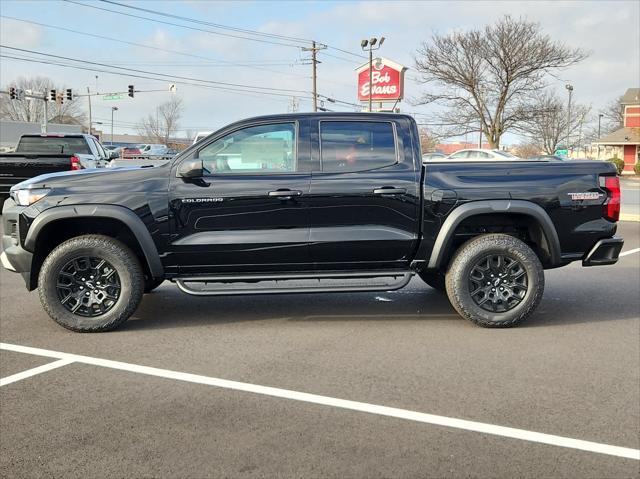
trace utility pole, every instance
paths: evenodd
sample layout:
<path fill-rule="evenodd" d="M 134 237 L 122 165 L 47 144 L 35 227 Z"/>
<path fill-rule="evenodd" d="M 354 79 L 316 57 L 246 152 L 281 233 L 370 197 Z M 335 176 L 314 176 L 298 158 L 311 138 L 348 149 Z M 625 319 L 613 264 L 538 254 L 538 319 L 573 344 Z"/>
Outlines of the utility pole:
<path fill-rule="evenodd" d="M 92 133 L 92 117 L 91 98 L 90 89 L 88 85 L 87 87 L 88 109 L 89 117 L 89 135 L 93 134 Z"/>
<path fill-rule="evenodd" d="M 310 51 L 312 58 L 312 84 L 313 106 L 313 110 L 315 113 L 318 109 L 317 101 L 318 97 L 317 88 L 317 64 L 321 62 L 317 60 L 317 51 L 328 48 L 326 45 L 318 44 L 314 41 L 312 41 L 312 46 L 309 48 L 306 47 L 302 48 L 302 51 Z"/>
<path fill-rule="evenodd" d="M 111 108 L 111 140 L 110 144 L 113 145 L 113 136 L 114 118 L 114 111 L 118 111 L 118 107 L 115 107 L 115 106 Z"/>
<path fill-rule="evenodd" d="M 372 66 L 373 58 L 373 50 L 377 50 L 381 47 L 385 40 L 385 37 L 381 37 L 379 41 L 375 36 L 370 39 L 365 39 L 361 41 L 361 47 L 364 52 L 368 50 L 369 54 L 369 80 L 368 111 L 371 112 L 372 110 L 372 101 L 373 79 L 373 64 Z"/>
<path fill-rule="evenodd" d="M 48 117 L 48 107 L 47 94 L 46 89 L 43 95 L 44 107 L 44 113 L 43 122 L 41 128 L 42 133 L 47 133 L 48 123 L 47 125 Z"/>
<path fill-rule="evenodd" d="M 565 87 L 568 90 L 569 94 L 568 102 L 567 123 L 566 148 L 567 148 L 567 156 L 569 156 L 569 141 L 570 137 L 571 117 L 571 102 L 573 87 L 571 84 L 566 84 Z"/>
<path fill-rule="evenodd" d="M 604 115 L 601 113 L 599 113 L 598 118 L 598 137 L 597 156 L 598 161 L 600 158 L 600 147 L 601 127 L 601 119 Z"/>

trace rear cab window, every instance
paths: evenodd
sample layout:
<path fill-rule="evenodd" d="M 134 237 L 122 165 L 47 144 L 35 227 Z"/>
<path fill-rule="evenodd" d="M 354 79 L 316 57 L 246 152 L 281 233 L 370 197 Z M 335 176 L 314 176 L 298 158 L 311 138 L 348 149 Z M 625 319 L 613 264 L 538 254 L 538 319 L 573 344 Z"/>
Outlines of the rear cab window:
<path fill-rule="evenodd" d="M 66 137 L 44 136 L 31 136 L 25 137 L 23 136 L 20 140 L 16 149 L 16 153 L 31 153 L 71 155 L 76 154 L 92 154 L 86 141 L 83 137 Z"/>
<path fill-rule="evenodd" d="M 322 172 L 352 172 L 376 169 L 394 165 L 398 163 L 396 139 L 393 123 L 385 121 L 341 121 L 321 120 L 320 125 L 320 153 Z"/>

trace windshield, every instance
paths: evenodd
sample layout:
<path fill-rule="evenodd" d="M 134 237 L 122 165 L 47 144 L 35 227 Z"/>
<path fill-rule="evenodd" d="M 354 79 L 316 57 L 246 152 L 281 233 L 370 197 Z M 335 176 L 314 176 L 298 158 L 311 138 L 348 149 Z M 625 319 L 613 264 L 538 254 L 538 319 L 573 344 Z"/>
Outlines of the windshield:
<path fill-rule="evenodd" d="M 67 137 L 36 136 L 32 137 L 22 137 L 19 142 L 15 152 L 23 153 L 61 154 L 90 154 L 89 146 L 83 137 Z"/>

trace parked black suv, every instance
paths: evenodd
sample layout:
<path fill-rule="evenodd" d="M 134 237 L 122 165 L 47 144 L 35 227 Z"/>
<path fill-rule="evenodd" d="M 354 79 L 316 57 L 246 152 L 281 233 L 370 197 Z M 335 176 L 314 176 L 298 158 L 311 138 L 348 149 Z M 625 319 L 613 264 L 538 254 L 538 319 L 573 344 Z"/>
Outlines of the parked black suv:
<path fill-rule="evenodd" d="M 460 315 L 484 327 L 512 326 L 528 317 L 540 302 L 544 286 L 544 270 L 581 260 L 584 266 L 615 264 L 624 241 L 615 235 L 620 203 L 619 183 L 613 165 L 604 162 L 494 161 L 422 162 L 417 126 L 411 116 L 388 114 L 323 113 L 268 116 L 244 120 L 219 130 L 162 166 L 84 171 L 40 176 L 15 186 L 3 207 L 3 266 L 22 274 L 30 291 L 37 288 L 45 311 L 59 324 L 75 331 L 105 331 L 119 326 L 135 311 L 143 295 L 167 279 L 189 294 L 206 295 L 390 290 L 404 287 L 415 273 L 437 290 L 445 290 Z"/>

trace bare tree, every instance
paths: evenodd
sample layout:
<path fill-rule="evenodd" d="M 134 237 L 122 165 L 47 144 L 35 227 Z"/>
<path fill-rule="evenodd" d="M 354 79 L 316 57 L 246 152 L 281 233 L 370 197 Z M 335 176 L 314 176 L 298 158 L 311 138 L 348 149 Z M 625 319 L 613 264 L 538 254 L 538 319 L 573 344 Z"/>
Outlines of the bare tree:
<path fill-rule="evenodd" d="M 569 136 L 569 147 L 576 146 L 586 138 L 588 115 L 590 111 L 590 107 L 578 104 L 572 105 L 570 125 L 568 129 L 567 104 L 554 93 L 542 92 L 532 96 L 530 107 L 530 115 L 515 128 L 528 137 L 529 141 L 547 154 L 554 154 L 560 144 L 567 145 L 567 133 Z"/>
<path fill-rule="evenodd" d="M 624 124 L 624 108 L 622 104 L 622 96 L 619 97 L 607 104 L 607 105 L 601 112 L 603 115 L 604 123 L 602 126 L 602 132 L 608 133 L 622 128 Z"/>
<path fill-rule="evenodd" d="M 421 146 L 421 150 L 423 153 L 430 152 L 434 151 L 437 144 L 438 144 L 439 140 L 438 136 L 430 130 L 423 127 L 419 129 L 419 134 Z"/>
<path fill-rule="evenodd" d="M 137 128 L 140 135 L 145 137 L 149 142 L 156 143 L 168 144 L 171 137 L 177 132 L 180 118 L 181 118 L 183 109 L 183 103 L 182 98 L 174 97 L 169 101 L 163 103 L 156 108 L 155 114 L 150 114 L 146 117 L 142 119 Z"/>
<path fill-rule="evenodd" d="M 31 122 L 42 122 L 44 118 L 44 101 L 37 99 L 12 100 L 3 96 L 0 102 L 0 118 L 5 120 Z M 86 119 L 80 100 L 69 101 L 65 99 L 62 105 L 49 101 L 47 107 L 47 120 L 55 119 L 57 123 L 85 124 Z M 30 78 L 21 77 L 6 87 L 7 91 L 10 85 L 23 90 L 29 90 L 35 95 L 44 95 L 48 98 L 50 90 L 54 89 L 58 92 L 65 92 L 64 87 L 56 86 L 50 78 L 37 76 Z"/>
<path fill-rule="evenodd" d="M 440 116 L 441 121 L 448 129 L 450 135 L 459 135 L 481 130 L 492 148 L 499 148 L 501 135 L 532 115 L 528 97 L 544 87 L 547 75 L 582 61 L 587 55 L 583 50 L 566 46 L 543 33 L 539 24 L 505 16 L 494 24 L 479 29 L 442 35 L 434 34 L 429 42 L 424 42 L 417 52 L 415 60 L 416 68 L 422 75 L 422 82 L 433 87 L 416 102 L 420 104 L 436 103 L 448 107 Z"/>

